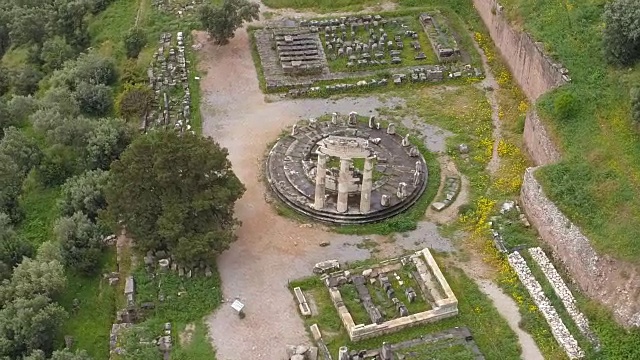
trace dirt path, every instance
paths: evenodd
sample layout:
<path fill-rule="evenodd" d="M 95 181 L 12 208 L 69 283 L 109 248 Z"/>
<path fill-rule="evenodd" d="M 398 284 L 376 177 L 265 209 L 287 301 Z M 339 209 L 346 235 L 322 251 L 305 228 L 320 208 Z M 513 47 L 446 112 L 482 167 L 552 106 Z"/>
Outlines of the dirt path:
<path fill-rule="evenodd" d="M 489 66 L 488 61 L 484 53 L 477 43 L 474 40 L 473 43 L 481 58 L 486 78 L 477 85 L 484 90 L 492 110 L 492 118 L 493 130 L 492 137 L 494 141 L 491 159 L 487 166 L 487 170 L 492 175 L 496 173 L 499 168 L 500 162 L 498 151 L 498 145 L 501 138 L 501 126 L 499 114 L 499 104 L 496 95 L 499 86 Z"/>

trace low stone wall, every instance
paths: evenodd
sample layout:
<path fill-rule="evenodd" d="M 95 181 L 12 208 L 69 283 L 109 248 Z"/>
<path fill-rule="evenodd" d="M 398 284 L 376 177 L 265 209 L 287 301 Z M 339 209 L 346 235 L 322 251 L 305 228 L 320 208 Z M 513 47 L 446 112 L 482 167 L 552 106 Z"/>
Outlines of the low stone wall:
<path fill-rule="evenodd" d="M 521 194 L 521 203 L 529 220 L 537 229 L 542 239 L 552 248 L 554 256 L 560 259 L 573 279 L 584 293 L 590 297 L 602 303 L 612 311 L 617 321 L 627 327 L 640 327 L 640 304 L 637 300 L 640 296 L 640 267 L 629 263 L 614 259 L 608 256 L 599 256 L 588 239 L 546 196 L 534 175 L 536 168 L 528 168 L 525 173 Z"/>
<path fill-rule="evenodd" d="M 524 146 L 528 154 L 536 166 L 545 165 L 557 162 L 561 157 L 559 152 L 550 137 L 544 125 L 541 121 L 535 109 L 533 109 L 526 113 L 524 132 L 523 134 Z"/>
<path fill-rule="evenodd" d="M 545 294 L 540 284 L 534 277 L 524 259 L 519 252 L 516 251 L 508 255 L 508 259 L 509 263 L 528 292 L 550 327 L 552 334 L 558 343 L 570 359 L 576 359 L 583 358 L 585 354 L 573 336 L 570 332 Z"/>
<path fill-rule="evenodd" d="M 405 328 L 438 321 L 458 314 L 457 299 L 439 268 L 435 260 L 428 249 L 424 249 L 411 256 L 411 260 L 416 264 L 421 280 L 426 283 L 433 283 L 434 281 L 426 278 L 433 275 L 437 284 L 442 292 L 441 297 L 436 299 L 435 306 L 430 310 L 386 321 L 379 324 L 374 323 L 366 325 L 362 324 L 355 324 L 354 320 L 342 299 L 342 295 L 337 287 L 329 287 L 329 293 L 333 303 L 349 335 L 351 341 L 358 341 L 395 332 Z M 384 267 L 394 266 L 397 264 L 388 264 Z M 426 274 L 427 270 L 430 274 Z"/>

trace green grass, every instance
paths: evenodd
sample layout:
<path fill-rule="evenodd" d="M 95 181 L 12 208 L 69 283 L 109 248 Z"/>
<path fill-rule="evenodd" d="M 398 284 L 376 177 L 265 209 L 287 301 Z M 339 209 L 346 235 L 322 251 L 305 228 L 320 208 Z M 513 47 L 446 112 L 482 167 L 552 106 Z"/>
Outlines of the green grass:
<path fill-rule="evenodd" d="M 34 175 L 33 171 L 25 181 L 22 194 L 19 201 L 20 206 L 24 213 L 24 218 L 16 229 L 19 234 L 36 246 L 46 241 L 53 240 L 53 227 L 56 220 L 59 216 L 58 201 L 61 194 L 59 187 L 52 188 L 48 188 L 38 183 Z"/>
<path fill-rule="evenodd" d="M 406 98 L 407 102 L 405 107 L 394 109 L 382 109 L 381 112 L 392 119 L 399 120 L 415 114 L 420 121 L 437 126 L 453 133 L 447 140 L 448 155 L 456 162 L 458 170 L 467 176 L 471 185 L 471 198 L 485 194 L 491 183 L 485 169 L 490 159 L 493 145 L 492 132 L 491 107 L 482 90 L 468 85 L 455 87 L 443 86 L 418 89 L 402 89 L 390 94 Z M 470 152 L 465 158 L 458 153 L 457 146 L 463 143 L 468 144 Z"/>
<path fill-rule="evenodd" d="M 335 10 L 348 11 L 355 11 L 363 9 L 365 7 L 378 5 L 380 1 L 368 0 L 315 0 L 317 1 L 309 0 L 267 0 L 263 2 L 267 7 L 274 8 L 287 8 L 311 10 L 319 12 L 330 12 Z"/>
<path fill-rule="evenodd" d="M 445 340 L 432 344 L 424 344 L 400 350 L 396 352 L 405 356 L 409 359 L 421 359 L 428 360 L 426 359 L 459 360 L 472 360 L 476 359 L 475 355 L 469 348 L 464 345 L 451 340 Z"/>
<path fill-rule="evenodd" d="M 501 2 L 510 17 L 533 35 L 536 40 L 544 42 L 547 51 L 570 71 L 572 83 L 545 96 L 538 102 L 538 108 L 549 126 L 556 136 L 565 156 L 561 163 L 541 169 L 538 175 L 547 194 L 572 221 L 576 223 L 589 238 L 598 251 L 638 264 L 640 260 L 640 197 L 635 196 L 640 190 L 640 140 L 630 118 L 629 87 L 640 82 L 640 63 L 631 68 L 618 69 L 608 66 L 604 59 L 602 45 L 602 16 L 604 0 L 572 0 L 569 12 L 562 1 L 522 0 L 510 0 Z M 574 96 L 574 111 L 564 121 L 555 111 L 554 102 L 563 92 Z"/>
<path fill-rule="evenodd" d="M 304 320 L 307 327 L 312 324 L 317 323 L 332 354 L 337 353 L 339 347 L 345 345 L 351 348 L 366 349 L 373 349 L 381 346 L 383 341 L 394 343 L 416 338 L 422 335 L 448 329 L 457 326 L 465 326 L 469 327 L 480 350 L 487 359 L 520 359 L 520 351 L 516 337 L 506 322 L 499 314 L 492 303 L 462 271 L 454 267 L 449 266 L 443 269 L 446 277 L 459 302 L 459 316 L 447 319 L 431 324 L 404 329 L 398 332 L 370 339 L 360 341 L 355 344 L 350 342 L 329 296 L 327 289 L 317 277 L 297 280 L 290 284 L 291 288 L 299 286 L 306 292 L 311 293 L 318 306 L 319 314 Z"/>
<path fill-rule="evenodd" d="M 147 302 L 155 303 L 155 309 L 143 313 L 143 318 L 137 326 L 150 332 L 159 334 L 162 330 L 164 323 L 168 322 L 172 323 L 174 342 L 177 347 L 172 355 L 173 359 L 215 359 L 215 353 L 208 339 L 206 328 L 203 323 L 203 317 L 209 314 L 220 305 L 222 298 L 219 274 L 214 270 L 212 277 L 205 277 L 199 274 L 189 279 L 178 276 L 177 272 L 160 273 L 153 279 L 143 268 L 137 268 L 133 273 L 137 288 L 136 301 L 137 305 Z M 195 330 L 190 343 L 182 346 L 178 340 L 180 335 L 188 324 L 195 324 Z M 164 301 L 159 300 L 160 295 L 165 297 Z"/>
<path fill-rule="evenodd" d="M 71 271 L 67 271 L 68 287 L 57 301 L 69 312 L 70 316 L 64 323 L 58 340 L 62 343 L 64 335 L 71 335 L 74 339 L 74 348 L 86 350 L 94 360 L 109 360 L 109 337 L 111 325 L 114 321 L 116 310 L 116 292 L 120 287 L 109 286 L 108 282 L 102 279 L 102 273 L 116 271 L 115 256 L 115 249 L 110 249 L 104 253 L 100 269 L 95 276 L 88 277 Z M 77 313 L 73 311 L 73 299 L 78 299 L 80 304 Z"/>

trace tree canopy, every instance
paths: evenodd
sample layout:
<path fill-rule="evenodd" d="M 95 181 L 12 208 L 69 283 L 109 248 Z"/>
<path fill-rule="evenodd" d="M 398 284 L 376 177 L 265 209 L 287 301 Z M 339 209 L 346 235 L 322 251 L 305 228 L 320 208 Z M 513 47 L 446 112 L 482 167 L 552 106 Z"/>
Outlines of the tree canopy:
<path fill-rule="evenodd" d="M 233 217 L 234 202 L 244 193 L 244 187 L 232 171 L 230 162 L 227 158 L 227 151 L 211 139 L 188 133 L 179 134 L 170 130 L 160 130 L 136 139 L 111 166 L 112 179 L 105 192 L 108 205 L 107 217 L 117 234 L 120 219 L 134 240 L 134 245 L 142 252 L 161 249 L 168 250 L 181 263 L 188 266 L 197 264 L 201 261 L 211 263 L 217 253 L 226 249 L 235 238 L 234 231 L 239 222 Z"/>
<path fill-rule="evenodd" d="M 603 37 L 603 44 L 605 51 L 606 58 L 610 63 L 620 65 L 631 65 L 640 58 L 640 2 L 636 0 L 615 0 L 605 4 L 605 10 L 603 15 L 605 26 Z"/>
<path fill-rule="evenodd" d="M 202 26 L 215 40 L 216 44 L 227 44 L 234 35 L 235 31 L 242 26 L 244 22 L 249 22 L 259 19 L 259 5 L 245 0 L 224 0 L 221 6 L 215 7 L 207 3 L 201 6 L 199 10 L 199 15 Z"/>

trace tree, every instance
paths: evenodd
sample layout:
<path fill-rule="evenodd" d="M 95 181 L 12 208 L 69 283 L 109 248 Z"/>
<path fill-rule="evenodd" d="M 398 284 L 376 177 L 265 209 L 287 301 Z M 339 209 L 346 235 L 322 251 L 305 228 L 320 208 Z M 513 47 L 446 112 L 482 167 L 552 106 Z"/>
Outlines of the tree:
<path fill-rule="evenodd" d="M 98 211 L 106 207 L 106 201 L 104 196 L 104 192 L 109 176 L 108 172 L 99 169 L 86 172 L 84 174 L 68 179 L 62 187 L 61 196 L 59 203 L 60 209 L 64 215 L 70 216 L 77 212 L 81 212 L 87 216 L 90 220 L 95 220 L 98 214 Z"/>
<path fill-rule="evenodd" d="M 20 171 L 20 168 L 8 155 L 0 154 L 0 212 L 3 212 L 9 215 L 15 223 L 20 218 L 20 214 L 18 206 L 18 197 L 20 193 L 23 180 L 23 176 Z"/>
<path fill-rule="evenodd" d="M 147 38 L 146 34 L 142 29 L 138 27 L 134 27 L 125 35 L 124 40 L 124 45 L 127 57 L 130 58 L 137 58 L 139 54 L 146 44 L 147 42 Z"/>
<path fill-rule="evenodd" d="M 62 321 L 66 316 L 65 310 L 60 306 L 54 303 L 47 297 L 42 294 L 29 297 L 19 297 L 8 303 L 0 312 L 0 355 L 16 358 L 37 349 L 41 349 L 48 352 L 52 350 L 56 333 Z"/>
<path fill-rule="evenodd" d="M 10 87 L 10 78 L 8 69 L 1 63 L 0 64 L 0 96 L 2 96 L 7 93 Z"/>
<path fill-rule="evenodd" d="M 135 129 L 123 120 L 115 118 L 102 119 L 96 123 L 94 127 L 88 135 L 87 143 L 85 147 L 86 153 L 86 160 L 88 168 L 93 169 L 108 169 L 112 161 L 116 160 L 131 142 L 135 135 Z"/>
<path fill-rule="evenodd" d="M 80 113 L 80 109 L 74 93 L 66 87 L 52 87 L 46 91 L 40 102 L 41 107 L 46 109 L 48 113 L 55 111 L 66 117 L 77 117 Z"/>
<path fill-rule="evenodd" d="M 46 261 L 38 257 L 35 259 L 26 258 L 15 268 L 8 288 L 2 289 L 13 298 L 29 298 L 35 295 L 41 295 L 52 298 L 62 293 L 66 285 L 66 280 L 62 264 L 56 260 Z"/>
<path fill-rule="evenodd" d="M 636 125 L 640 125 L 640 87 L 636 87 L 631 89 L 631 106 L 632 118 Z"/>
<path fill-rule="evenodd" d="M 216 8 L 209 4 L 205 4 L 199 8 L 199 18 L 204 29 L 215 39 L 215 43 L 221 45 L 227 44 L 234 35 L 235 30 L 241 27 L 244 22 L 249 22 L 259 19 L 259 5 L 245 0 L 224 0 L 223 4 Z"/>
<path fill-rule="evenodd" d="M 36 259 L 25 258 L 14 270 L 10 281 L 4 281 L 0 286 L 0 359 L 4 356 L 15 359 L 39 349 L 49 353 L 52 349 L 54 339 L 61 321 L 66 317 L 66 311 L 50 300 L 61 293 L 66 283 L 63 266 L 56 260 L 47 261 L 38 255 Z"/>
<path fill-rule="evenodd" d="M 27 120 L 37 109 L 38 104 L 36 100 L 31 96 L 13 96 L 7 103 L 7 107 L 8 115 L 12 120 L 13 124 L 25 124 Z"/>
<path fill-rule="evenodd" d="M 179 263 L 193 266 L 201 261 L 210 263 L 214 260 L 215 254 L 225 250 L 235 238 L 234 231 L 238 223 L 233 216 L 234 203 L 244 193 L 244 187 L 233 172 L 225 149 L 211 139 L 188 133 L 180 134 L 170 130 L 160 130 L 136 139 L 111 166 L 112 180 L 105 191 L 108 205 L 107 218 L 117 233 L 119 220 L 123 220 L 128 232 L 135 240 L 134 245 L 142 252 L 160 249 L 169 250 Z"/>
<path fill-rule="evenodd" d="M 84 273 L 90 274 L 97 270 L 98 264 L 102 249 L 101 242 L 102 235 L 97 225 L 91 222 L 87 216 L 80 212 L 76 212 L 72 216 L 59 218 L 54 227 L 54 232 L 61 245 L 61 253 L 66 266 Z"/>
<path fill-rule="evenodd" d="M 55 144 L 45 151 L 43 159 L 37 169 L 37 175 L 42 183 L 48 186 L 52 186 L 59 185 L 65 182 L 65 180 L 74 174 L 76 167 L 76 155 L 73 148 L 60 144 Z"/>
<path fill-rule="evenodd" d="M 106 57 L 94 51 L 85 54 L 81 54 L 74 63 L 69 64 L 75 67 L 74 75 L 76 76 L 75 83 L 86 82 L 92 84 L 114 85 L 117 80 L 117 73 L 115 61 L 111 57 Z"/>
<path fill-rule="evenodd" d="M 65 61 L 71 59 L 75 56 L 75 52 L 71 46 L 62 37 L 56 36 L 44 42 L 40 56 L 44 64 L 43 69 L 48 72 L 62 68 Z"/>
<path fill-rule="evenodd" d="M 605 25 L 603 36 L 603 44 L 606 59 L 612 64 L 621 65 L 630 65 L 640 58 L 640 2 L 636 0 L 615 0 L 605 4 L 605 9 L 603 14 L 603 18 Z"/>
<path fill-rule="evenodd" d="M 52 357 L 48 360 L 92 360 L 90 356 L 83 350 L 78 350 L 74 353 L 67 349 L 53 351 Z M 27 357 L 23 358 L 23 360 L 47 360 L 45 353 L 41 350 L 36 350 Z"/>
<path fill-rule="evenodd" d="M 113 107 L 113 97 L 111 89 L 107 85 L 99 84 L 95 85 L 84 82 L 78 85 L 76 91 L 75 96 L 82 114 L 83 113 L 90 116 L 94 116 L 98 117 L 108 115 L 111 111 Z"/>
<path fill-rule="evenodd" d="M 25 134 L 14 127 L 10 127 L 4 130 L 4 137 L 0 143 L 0 154 L 4 154 L 12 159 L 18 167 L 21 174 L 25 176 L 31 169 L 39 164 L 42 154 L 35 139 L 24 135 Z"/>
<path fill-rule="evenodd" d="M 154 93 L 148 86 L 140 85 L 128 85 L 120 95 L 116 101 L 116 105 L 119 115 L 128 120 L 140 121 L 153 109 L 154 101 Z"/>
<path fill-rule="evenodd" d="M 9 277 L 11 274 L 11 270 L 22 261 L 23 257 L 30 257 L 34 255 L 34 249 L 31 244 L 18 236 L 11 225 L 11 221 L 8 215 L 0 212 L 0 262 L 2 265 L 0 268 L 0 281 L 5 278 Z"/>
<path fill-rule="evenodd" d="M 14 77 L 12 81 L 14 90 L 17 95 L 31 95 L 35 93 L 38 89 L 38 85 L 43 76 L 43 74 L 36 68 L 32 65 L 25 65 Z"/>
<path fill-rule="evenodd" d="M 99 84 L 108 85 L 114 85 L 118 78 L 115 61 L 111 58 L 103 56 L 95 51 L 80 54 L 76 60 L 65 62 L 64 67 L 53 74 L 50 83 L 53 87 L 65 87 L 73 91 L 77 85 L 84 82 L 95 85 Z"/>

